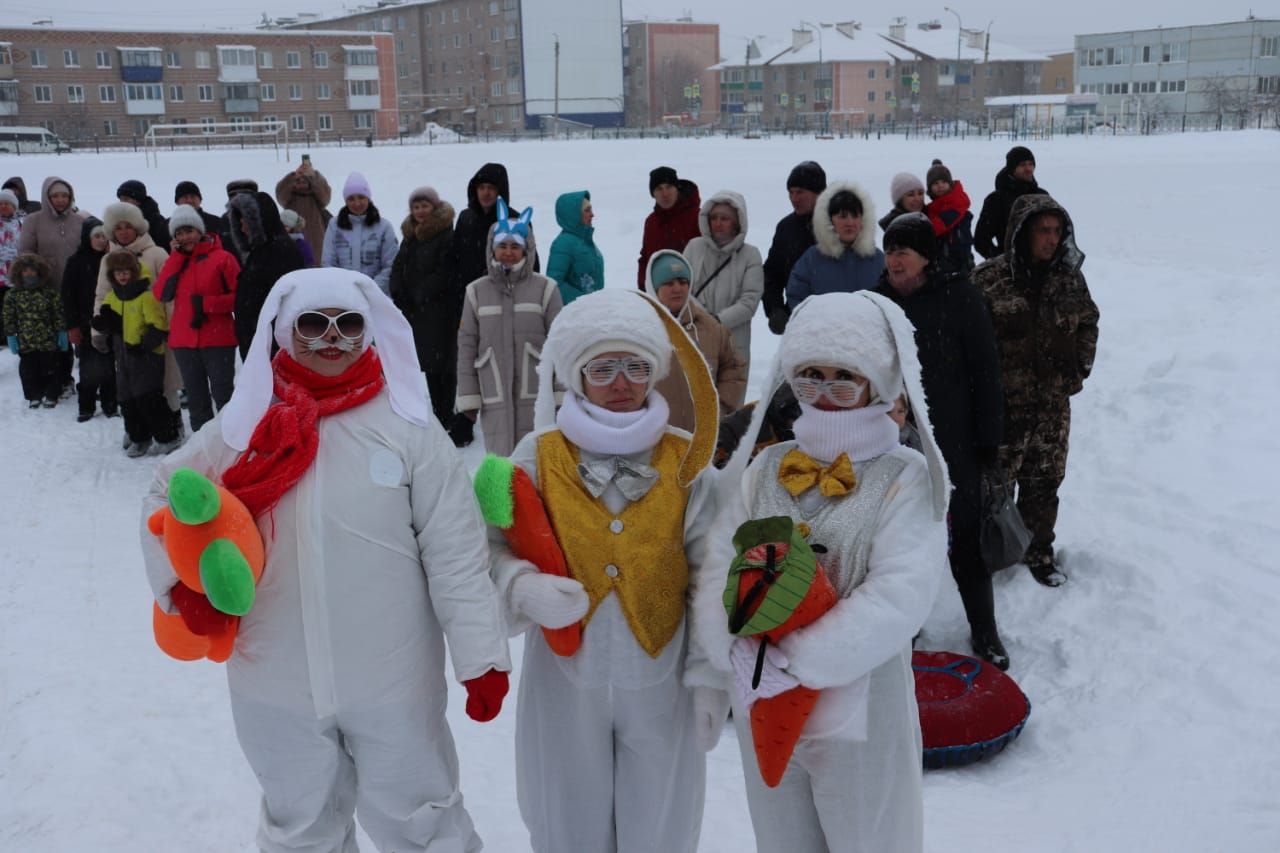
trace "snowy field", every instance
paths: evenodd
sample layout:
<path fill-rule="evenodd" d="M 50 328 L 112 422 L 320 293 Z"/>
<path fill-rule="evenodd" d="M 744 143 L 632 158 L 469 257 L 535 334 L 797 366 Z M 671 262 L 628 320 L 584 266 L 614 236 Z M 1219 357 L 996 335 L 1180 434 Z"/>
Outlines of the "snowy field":
<path fill-rule="evenodd" d="M 1280 537 L 1275 482 L 1280 469 L 1280 362 L 1274 200 L 1280 192 L 1280 135 L 1267 131 L 1144 138 L 1063 139 L 1034 145 L 1040 182 L 1072 212 L 1087 259 L 1084 269 L 1103 317 L 1096 369 L 1074 406 L 1072 447 L 1058 533 L 1068 584 L 1057 591 L 1039 587 L 1023 569 L 997 577 L 997 607 L 1014 674 L 1034 704 L 1022 738 L 990 763 L 925 776 L 926 848 L 931 851 L 1135 851 L 1260 853 L 1280 849 L 1280 686 L 1272 657 L 1280 646 Z M 21 399 L 16 358 L 0 352 L 0 495 L 0 851 L 177 851 L 201 853 L 253 850 L 259 789 L 235 742 L 221 666 L 173 662 L 155 649 L 137 537 L 139 505 L 153 463 L 123 456 L 120 419 L 75 423 L 75 402 L 29 412 Z M 920 174 L 940 155 L 979 206 L 1010 143 L 1006 141 L 704 141 L 541 143 L 317 150 L 313 159 L 338 191 L 349 169 L 364 170 L 383 214 L 399 223 L 411 187 L 429 183 L 461 208 L 468 177 L 486 160 L 508 164 L 516 206 L 532 205 L 544 253 L 554 233 L 555 195 L 584 187 L 592 191 L 609 286 L 633 287 L 650 167 L 669 163 L 703 190 L 737 189 L 751 207 L 748 239 L 766 251 L 774 223 L 788 211 L 784 177 L 800 159 L 818 159 L 832 178 L 851 177 L 868 187 L 884 211 L 891 174 L 904 169 Z M 4 158 L 0 175 L 22 174 L 34 194 L 49 172 L 71 181 L 81 208 L 99 214 L 121 180 L 141 177 L 167 213 L 176 181 L 195 178 L 216 211 L 226 180 L 252 175 L 267 189 L 291 166 L 271 152 L 167 153 L 150 169 L 140 154 Z M 480 726 L 463 715 L 463 691 L 455 686 L 448 714 L 460 750 L 465 798 L 490 851 L 527 851 L 513 780 L 514 689 L 497 721 Z M 730 728 L 711 757 L 701 851 L 735 853 L 753 848 L 738 754 Z M 967 631 L 955 587 L 946 583 L 920 646 L 968 652 Z M 758 314 L 753 362 L 762 374 L 777 343 Z"/>

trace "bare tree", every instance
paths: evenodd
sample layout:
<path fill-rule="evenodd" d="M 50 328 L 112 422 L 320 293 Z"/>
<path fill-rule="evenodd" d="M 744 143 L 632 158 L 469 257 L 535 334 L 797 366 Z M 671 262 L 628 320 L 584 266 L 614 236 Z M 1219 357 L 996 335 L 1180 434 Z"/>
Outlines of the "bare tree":
<path fill-rule="evenodd" d="M 1219 74 L 1205 80 L 1201 85 L 1201 91 L 1210 112 L 1216 115 L 1221 122 L 1231 119 L 1246 121 L 1250 111 L 1251 101 L 1247 88 Z"/>

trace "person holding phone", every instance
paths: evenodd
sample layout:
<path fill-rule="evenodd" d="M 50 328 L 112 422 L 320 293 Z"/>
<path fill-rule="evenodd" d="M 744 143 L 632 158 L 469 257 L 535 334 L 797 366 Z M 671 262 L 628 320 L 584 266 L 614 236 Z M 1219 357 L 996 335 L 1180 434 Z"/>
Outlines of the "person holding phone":
<path fill-rule="evenodd" d="M 282 177 L 276 184 L 275 197 L 281 208 L 294 211 L 304 221 L 303 232 L 309 245 L 314 249 L 322 246 L 327 225 L 332 216 L 327 207 L 331 200 L 332 190 L 326 178 L 312 166 L 310 154 L 304 154 L 300 165 Z"/>

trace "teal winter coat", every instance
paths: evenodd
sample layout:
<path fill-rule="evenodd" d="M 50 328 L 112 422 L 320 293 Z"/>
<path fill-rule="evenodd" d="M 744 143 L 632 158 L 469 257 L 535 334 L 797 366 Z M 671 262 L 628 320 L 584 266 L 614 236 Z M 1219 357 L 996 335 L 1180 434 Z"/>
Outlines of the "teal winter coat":
<path fill-rule="evenodd" d="M 562 230 L 552 243 L 546 274 L 558 284 L 563 303 L 567 305 L 578 297 L 601 289 L 604 285 L 604 266 L 602 254 L 593 241 L 594 228 L 580 223 L 583 199 L 590 199 L 589 191 L 578 191 L 560 195 L 555 206 L 556 220 Z"/>

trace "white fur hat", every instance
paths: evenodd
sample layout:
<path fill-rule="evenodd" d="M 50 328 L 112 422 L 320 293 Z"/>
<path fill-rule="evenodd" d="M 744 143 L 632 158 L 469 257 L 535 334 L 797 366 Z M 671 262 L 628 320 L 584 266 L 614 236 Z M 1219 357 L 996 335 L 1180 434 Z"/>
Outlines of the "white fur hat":
<path fill-rule="evenodd" d="M 264 303 L 248 356 L 236 378 L 235 390 L 222 415 L 223 440 L 235 450 L 245 450 L 256 427 L 272 401 L 274 387 L 270 346 L 275 322 L 274 339 L 282 348 L 291 351 L 293 322 L 302 311 L 330 308 L 341 308 L 358 311 L 365 316 L 366 343 L 376 343 L 393 410 L 405 420 L 422 427 L 436 425 L 423 375 L 420 371 L 411 327 L 400 311 L 371 278 L 361 273 L 338 268 L 308 268 L 285 274 L 274 284 Z"/>
<path fill-rule="evenodd" d="M 589 361 L 602 353 L 614 351 L 632 352 L 649 360 L 654 366 L 651 386 L 666 376 L 669 370 L 672 353 L 671 343 L 662 322 L 651 307 L 637 300 L 633 293 L 620 289 L 604 289 L 576 299 L 562 310 L 551 326 L 544 349 L 544 361 L 550 360 L 558 378 L 580 396 L 585 396 L 581 368 Z"/>
<path fill-rule="evenodd" d="M 103 215 L 104 230 L 109 238 L 114 239 L 114 232 L 117 225 L 122 222 L 130 223 L 138 234 L 148 234 L 149 226 L 139 207 L 125 202 L 117 202 L 106 205 Z"/>
<path fill-rule="evenodd" d="M 203 235 L 206 230 L 203 219 L 195 208 L 189 205 L 183 204 L 176 206 L 168 221 L 171 234 L 175 234 L 180 229 L 184 227 L 191 227 Z"/>

